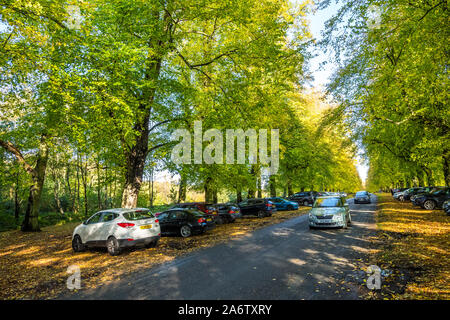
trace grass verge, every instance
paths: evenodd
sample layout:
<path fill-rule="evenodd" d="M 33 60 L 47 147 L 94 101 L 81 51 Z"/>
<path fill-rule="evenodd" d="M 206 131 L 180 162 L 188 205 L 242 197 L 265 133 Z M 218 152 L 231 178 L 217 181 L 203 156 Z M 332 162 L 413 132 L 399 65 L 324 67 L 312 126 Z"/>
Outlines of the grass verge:
<path fill-rule="evenodd" d="M 373 258 L 376 264 L 383 270 L 387 270 L 390 275 L 384 278 L 382 290 L 370 293 L 370 298 L 380 299 L 450 299 L 450 218 L 441 210 L 424 210 L 414 206 L 409 202 L 399 202 L 393 199 L 390 194 L 378 194 L 379 208 L 377 215 L 377 222 L 378 234 L 374 240 L 376 249 Z"/>
<path fill-rule="evenodd" d="M 248 217 L 240 219 L 231 224 L 220 225 L 205 234 L 194 236 L 186 239 L 179 237 L 162 237 L 157 248 L 150 249 L 138 248 L 127 251 L 116 257 L 112 257 L 104 250 L 91 250 L 81 253 L 73 253 L 71 246 L 71 237 L 73 229 L 79 223 L 70 223 L 63 225 L 46 227 L 37 233 L 25 233 L 15 230 L 0 233 L 0 299 L 51 299 L 69 291 L 66 287 L 67 269 L 70 265 L 77 265 L 81 268 L 82 288 L 94 288 L 100 285 L 119 279 L 124 274 L 152 267 L 193 251 L 233 239 L 240 238 L 257 229 L 282 222 L 307 213 L 310 208 L 302 207 L 297 211 L 279 211 L 271 217 L 261 218 Z"/>

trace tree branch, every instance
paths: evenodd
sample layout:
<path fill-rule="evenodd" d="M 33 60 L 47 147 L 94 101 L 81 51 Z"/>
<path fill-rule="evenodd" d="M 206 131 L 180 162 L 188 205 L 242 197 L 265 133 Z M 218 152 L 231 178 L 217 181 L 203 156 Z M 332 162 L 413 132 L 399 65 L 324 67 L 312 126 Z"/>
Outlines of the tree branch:
<path fill-rule="evenodd" d="M 32 175 L 36 174 L 34 169 L 33 169 L 31 165 L 29 165 L 22 154 L 19 149 L 10 142 L 6 141 L 0 140 L 0 144 L 4 149 L 13 154 L 22 165 L 27 172 Z"/>

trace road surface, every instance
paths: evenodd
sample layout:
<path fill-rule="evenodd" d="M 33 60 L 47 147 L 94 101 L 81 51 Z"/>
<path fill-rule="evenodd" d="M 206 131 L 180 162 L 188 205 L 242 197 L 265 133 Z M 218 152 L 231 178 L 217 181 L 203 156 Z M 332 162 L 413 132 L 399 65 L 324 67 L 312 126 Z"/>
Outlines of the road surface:
<path fill-rule="evenodd" d="M 354 270 L 358 260 L 365 256 L 369 247 L 368 237 L 375 232 L 374 216 L 376 196 L 372 194 L 373 204 L 359 205 L 353 204 L 353 200 L 349 200 L 353 223 L 348 229 L 318 230 L 308 230 L 308 215 L 304 215 L 279 224 L 257 230 L 243 239 L 233 240 L 207 249 L 203 249 L 160 266 L 129 275 L 116 282 L 105 285 L 96 289 L 82 290 L 77 293 L 66 295 L 63 299 L 169 299 L 244 300 L 256 300 L 345 299 L 359 299 L 359 286 L 354 280 L 356 275 L 361 277 L 361 273 Z"/>

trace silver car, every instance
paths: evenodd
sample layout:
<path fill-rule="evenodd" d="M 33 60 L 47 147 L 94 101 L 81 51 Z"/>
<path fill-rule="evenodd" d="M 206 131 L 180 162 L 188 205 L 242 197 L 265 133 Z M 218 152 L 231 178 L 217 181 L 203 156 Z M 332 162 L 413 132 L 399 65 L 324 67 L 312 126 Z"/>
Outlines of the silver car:
<path fill-rule="evenodd" d="M 351 217 L 348 205 L 344 197 L 334 196 L 329 196 L 327 197 L 318 197 L 315 202 L 309 214 L 309 225 L 310 229 L 317 227 L 334 227 L 347 228 L 350 223 L 351 225 Z"/>
<path fill-rule="evenodd" d="M 83 251 L 88 247 L 106 247 L 108 251 L 111 255 L 119 255 L 123 248 L 144 245 L 147 247 L 156 247 L 161 236 L 161 232 L 159 222 L 149 210 L 145 208 L 128 209 L 118 208 L 116 209 L 111 209 L 98 212 L 85 221 L 74 229 L 72 239 L 72 247 L 75 252 L 79 252 Z"/>

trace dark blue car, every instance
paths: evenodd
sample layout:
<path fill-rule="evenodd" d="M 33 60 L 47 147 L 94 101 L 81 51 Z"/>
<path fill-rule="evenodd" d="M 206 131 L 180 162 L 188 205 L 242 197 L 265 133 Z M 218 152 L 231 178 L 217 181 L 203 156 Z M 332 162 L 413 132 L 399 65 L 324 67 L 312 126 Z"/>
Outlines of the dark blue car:
<path fill-rule="evenodd" d="M 276 205 L 277 210 L 289 210 L 289 211 L 293 210 L 297 210 L 300 208 L 299 207 L 298 203 L 284 199 L 280 197 L 272 197 L 274 198 L 269 198 L 267 199 Z"/>

